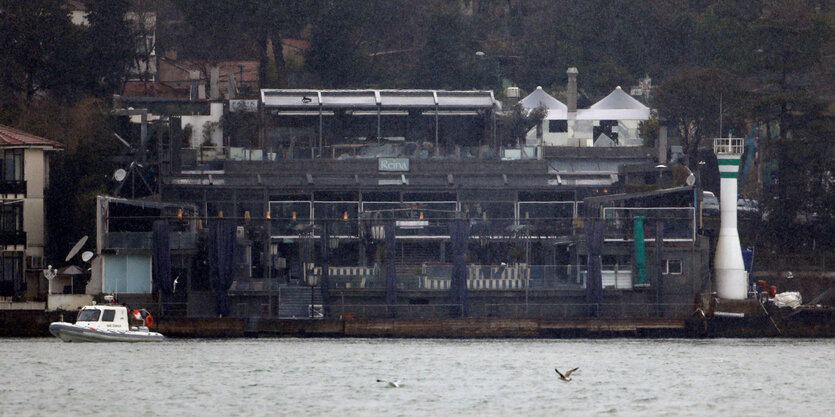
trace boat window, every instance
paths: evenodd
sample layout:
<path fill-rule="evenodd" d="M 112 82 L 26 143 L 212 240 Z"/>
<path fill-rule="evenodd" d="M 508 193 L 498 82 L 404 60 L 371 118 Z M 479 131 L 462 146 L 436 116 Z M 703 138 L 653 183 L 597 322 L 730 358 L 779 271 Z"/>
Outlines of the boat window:
<path fill-rule="evenodd" d="M 83 309 L 79 314 L 77 321 L 98 321 L 100 313 L 100 310 L 96 309 Z"/>
<path fill-rule="evenodd" d="M 102 321 L 108 322 L 112 322 L 114 320 L 115 314 L 115 310 L 104 310 L 102 316 Z"/>

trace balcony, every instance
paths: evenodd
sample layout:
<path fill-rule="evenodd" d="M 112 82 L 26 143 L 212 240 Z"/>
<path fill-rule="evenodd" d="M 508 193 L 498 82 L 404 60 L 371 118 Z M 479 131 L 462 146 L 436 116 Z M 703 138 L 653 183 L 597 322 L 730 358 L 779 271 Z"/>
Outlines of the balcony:
<path fill-rule="evenodd" d="M 153 247 L 153 232 L 111 232 L 105 234 L 105 238 L 104 249 L 118 249 L 125 250 L 129 249 L 138 250 L 151 250 Z M 185 250 L 196 249 L 196 233 L 192 232 L 170 232 L 169 245 L 170 250 Z"/>
<path fill-rule="evenodd" d="M 0 194 L 26 194 L 26 181 L 0 181 Z"/>
<path fill-rule="evenodd" d="M 26 232 L 20 231 L 0 231 L 0 245 L 6 246 L 11 245 L 26 245 Z"/>

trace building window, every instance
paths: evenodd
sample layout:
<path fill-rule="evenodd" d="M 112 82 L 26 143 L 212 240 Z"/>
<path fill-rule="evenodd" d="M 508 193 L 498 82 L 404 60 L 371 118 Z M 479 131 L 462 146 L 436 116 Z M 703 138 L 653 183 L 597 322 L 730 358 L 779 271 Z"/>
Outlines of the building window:
<path fill-rule="evenodd" d="M 0 232 L 7 233 L 15 233 L 23 231 L 23 203 L 19 200 L 14 202 L 0 205 Z"/>
<path fill-rule="evenodd" d="M 0 151 L 0 164 L 2 164 L 0 171 L 3 181 L 23 181 L 23 149 L 10 149 Z"/>
<path fill-rule="evenodd" d="M 20 294 L 23 289 L 23 277 L 22 272 L 23 252 L 4 252 L 0 262 L 0 295 L 5 296 L 15 296 Z"/>
<path fill-rule="evenodd" d="M 567 132 L 568 130 L 567 124 L 567 120 L 549 120 L 549 133 L 556 133 Z"/>
<path fill-rule="evenodd" d="M 682 261 L 679 259 L 670 259 L 665 261 L 665 265 L 664 274 L 678 275 L 682 274 Z"/>
<path fill-rule="evenodd" d="M 113 322 L 115 317 L 115 310 L 104 310 L 103 312 L 101 321 L 108 322 Z"/>

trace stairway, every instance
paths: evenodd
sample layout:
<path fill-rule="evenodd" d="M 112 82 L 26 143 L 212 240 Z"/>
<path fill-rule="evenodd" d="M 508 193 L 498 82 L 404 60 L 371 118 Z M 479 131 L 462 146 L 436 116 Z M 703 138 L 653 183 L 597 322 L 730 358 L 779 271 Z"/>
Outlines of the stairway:
<path fill-rule="evenodd" d="M 291 318 L 306 319 L 310 317 L 311 291 L 311 287 L 301 286 L 286 286 L 282 285 L 279 289 L 278 314 L 280 318 Z M 322 306 L 321 287 L 313 287 L 313 305 Z M 317 313 L 322 309 L 317 308 Z"/>

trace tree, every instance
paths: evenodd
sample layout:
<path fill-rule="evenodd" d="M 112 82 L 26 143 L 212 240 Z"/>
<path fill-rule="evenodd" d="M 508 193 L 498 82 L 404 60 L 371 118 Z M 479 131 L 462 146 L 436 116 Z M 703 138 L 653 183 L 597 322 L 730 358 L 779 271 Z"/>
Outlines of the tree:
<path fill-rule="evenodd" d="M 479 87 L 479 76 L 473 77 L 474 69 L 481 64 L 476 61 L 477 57 L 475 53 L 481 49 L 475 41 L 474 28 L 456 11 L 442 9 L 426 17 L 422 27 L 425 42 L 417 53 L 418 59 L 415 66 L 412 81 L 413 86 L 421 88 L 448 88 L 455 89 Z"/>
<path fill-rule="evenodd" d="M 720 119 L 724 124 L 724 128 L 732 127 L 733 120 L 728 120 L 724 114 L 720 114 L 720 107 L 735 109 L 740 109 L 738 104 L 741 92 L 737 90 L 734 75 L 726 71 L 714 68 L 685 69 L 664 80 L 659 86 L 654 96 L 661 116 L 666 119 L 669 125 L 678 130 L 683 142 L 682 144 L 686 163 L 690 164 L 689 157 L 695 155 L 704 137 L 711 138 L 720 135 L 719 129 Z"/>
<path fill-rule="evenodd" d="M 100 97 L 105 97 L 116 92 L 120 92 L 131 67 L 136 61 L 136 47 L 140 44 L 145 47 L 144 37 L 140 38 L 139 33 L 126 18 L 130 5 L 127 0 L 88 0 L 87 4 L 89 12 L 87 18 L 89 25 L 82 35 L 84 50 L 85 65 L 82 69 L 87 72 L 85 79 L 88 84 L 87 90 Z"/>
<path fill-rule="evenodd" d="M 543 106 L 530 110 L 524 108 L 521 104 L 517 103 L 508 111 L 504 112 L 499 120 L 499 134 L 502 146 L 513 145 L 521 146 L 525 144 L 525 136 L 532 128 L 541 124 L 547 114 L 547 109 Z"/>
<path fill-rule="evenodd" d="M 315 27 L 312 36 L 310 49 L 306 55 L 306 63 L 309 68 L 318 74 L 324 86 L 328 88 L 342 88 L 362 85 L 368 78 L 367 72 L 369 67 L 368 54 L 363 48 L 364 32 L 360 29 L 363 25 L 362 2 L 347 1 L 333 3 L 322 16 Z"/>
<path fill-rule="evenodd" d="M 19 1 L 4 0 L 0 6 L 0 42 L 3 46 L 0 50 L 0 82 L 7 91 L 9 96 L 22 105 L 28 104 L 36 94 L 43 92 L 57 92 L 61 89 L 66 93 L 72 90 L 84 74 L 79 69 L 81 62 L 78 52 L 81 33 L 81 29 L 73 26 L 60 0 L 43 0 Z"/>

